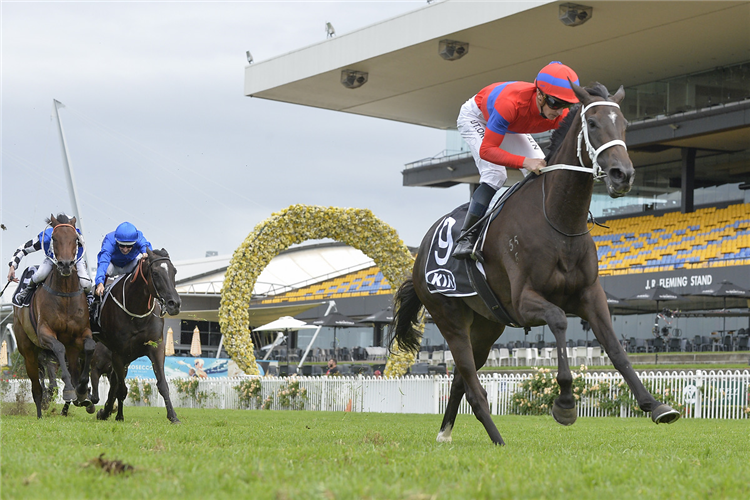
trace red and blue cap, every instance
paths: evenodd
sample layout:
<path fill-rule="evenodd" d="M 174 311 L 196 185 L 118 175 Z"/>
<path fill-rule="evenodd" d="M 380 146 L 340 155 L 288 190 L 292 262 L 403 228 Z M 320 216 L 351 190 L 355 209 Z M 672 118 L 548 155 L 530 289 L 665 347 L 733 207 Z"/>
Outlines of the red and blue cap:
<path fill-rule="evenodd" d="M 535 81 L 536 87 L 546 94 L 570 103 L 575 103 L 579 102 L 568 81 L 569 80 L 579 86 L 579 80 L 577 74 L 569 67 L 558 61 L 552 61 L 539 72 Z"/>

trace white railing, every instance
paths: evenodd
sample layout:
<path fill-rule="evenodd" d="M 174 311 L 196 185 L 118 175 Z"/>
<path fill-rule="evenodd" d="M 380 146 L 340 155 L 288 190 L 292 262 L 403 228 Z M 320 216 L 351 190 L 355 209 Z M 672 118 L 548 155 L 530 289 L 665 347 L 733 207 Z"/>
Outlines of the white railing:
<path fill-rule="evenodd" d="M 445 410 L 450 393 L 451 376 L 411 376 L 395 379 L 360 377 L 300 377 L 296 379 L 307 392 L 304 409 L 314 411 L 344 411 L 348 409 L 355 412 L 443 414 Z M 750 371 L 706 371 L 684 372 L 640 372 L 639 377 L 657 397 L 666 391 L 679 403 L 685 406 L 685 418 L 750 419 Z M 231 379 L 207 379 L 199 381 L 195 397 L 178 391 L 177 379 L 169 379 L 170 396 L 175 407 L 234 409 L 244 408 L 235 387 L 250 377 Z M 492 374 L 480 376 L 480 381 L 487 392 L 488 401 L 493 415 L 514 414 L 513 395 L 521 391 L 521 385 L 531 374 Z M 599 386 L 603 383 L 608 384 L 608 398 L 617 399 L 623 379 L 618 372 L 584 372 L 583 377 L 587 387 Z M 0 396 L 4 402 L 16 402 L 18 394 L 21 400 L 31 402 L 30 382 L 26 379 L 0 382 Z M 278 402 L 278 392 L 292 380 L 288 378 L 267 377 L 259 379 L 261 384 L 260 399 L 273 398 L 270 409 L 283 409 Z M 149 384 L 153 392 L 148 403 L 133 401 L 132 393 L 125 401 L 126 405 L 164 407 L 164 401 L 158 393 L 155 379 L 138 380 L 142 394 L 144 384 Z M 599 417 L 607 414 L 598 404 L 598 399 L 584 396 L 578 401 L 578 415 L 582 417 Z M 109 390 L 108 380 L 102 377 L 99 389 L 102 406 Z M 622 417 L 636 416 L 636 412 L 624 404 L 618 413 Z M 464 397 L 458 413 L 468 414 L 472 411 Z M 129 388 L 135 379 L 128 379 Z M 63 404 L 59 396 L 57 404 Z"/>

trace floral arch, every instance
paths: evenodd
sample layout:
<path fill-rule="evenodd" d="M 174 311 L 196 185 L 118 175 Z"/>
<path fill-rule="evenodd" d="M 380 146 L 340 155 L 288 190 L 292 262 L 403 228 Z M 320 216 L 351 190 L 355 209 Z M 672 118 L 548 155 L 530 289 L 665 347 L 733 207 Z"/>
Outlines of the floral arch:
<path fill-rule="evenodd" d="M 244 372 L 253 375 L 259 374 L 249 327 L 249 305 L 253 288 L 259 275 L 274 257 L 292 245 L 301 243 L 308 240 L 329 238 L 346 244 L 361 251 L 374 260 L 395 291 L 410 274 L 413 264 L 413 257 L 394 229 L 374 216 L 370 210 L 302 205 L 292 205 L 258 224 L 234 253 L 226 273 L 221 293 L 219 316 L 221 330 L 224 336 L 223 345 L 229 355 Z M 414 362 L 414 355 L 399 351 L 395 345 L 386 365 L 385 376 L 402 376 Z"/>

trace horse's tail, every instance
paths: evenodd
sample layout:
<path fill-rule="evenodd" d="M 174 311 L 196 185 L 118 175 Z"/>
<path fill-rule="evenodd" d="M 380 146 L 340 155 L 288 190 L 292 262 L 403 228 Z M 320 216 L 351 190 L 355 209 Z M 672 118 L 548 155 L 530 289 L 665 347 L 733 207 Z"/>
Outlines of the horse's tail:
<path fill-rule="evenodd" d="M 397 342 L 400 350 L 415 353 L 420 349 L 422 333 L 418 327 L 421 323 L 419 314 L 423 306 L 415 291 L 413 280 L 409 278 L 401 285 L 396 294 L 394 304 L 394 319 L 389 328 L 389 345 L 392 346 L 394 338 Z"/>

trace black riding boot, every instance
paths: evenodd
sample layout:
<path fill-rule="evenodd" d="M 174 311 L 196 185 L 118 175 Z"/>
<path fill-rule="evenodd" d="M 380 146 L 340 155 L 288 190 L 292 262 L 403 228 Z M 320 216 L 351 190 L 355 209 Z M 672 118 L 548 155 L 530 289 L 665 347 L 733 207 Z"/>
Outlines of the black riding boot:
<path fill-rule="evenodd" d="M 27 286 L 27 287 L 17 294 L 16 299 L 16 304 L 22 307 L 27 297 L 29 297 L 37 287 L 38 283 L 34 282 L 32 278 Z"/>
<path fill-rule="evenodd" d="M 476 260 L 483 262 L 483 258 L 480 252 L 474 252 L 474 247 L 479 234 L 479 228 L 470 231 L 470 229 L 485 213 L 489 204 L 497 190 L 488 184 L 482 182 L 473 193 L 466 218 L 463 225 L 461 234 L 456 242 L 456 246 L 451 256 L 458 260 L 463 260 L 470 256 Z"/>
<path fill-rule="evenodd" d="M 474 254 L 474 247 L 478 238 L 479 230 L 475 229 L 470 231 L 468 230 L 482 217 L 469 213 L 468 212 L 459 237 L 457 240 L 455 248 L 452 254 L 452 257 L 459 260 L 463 260 Z"/>

